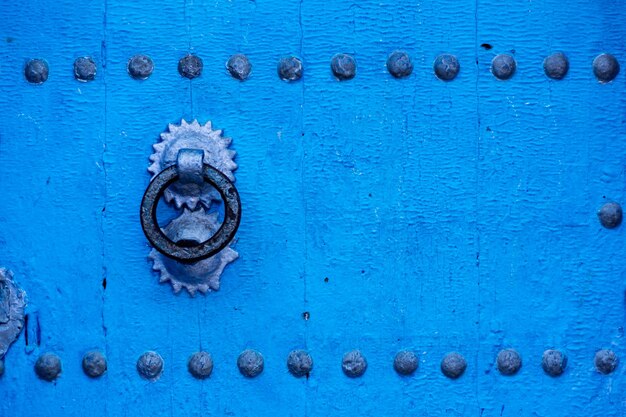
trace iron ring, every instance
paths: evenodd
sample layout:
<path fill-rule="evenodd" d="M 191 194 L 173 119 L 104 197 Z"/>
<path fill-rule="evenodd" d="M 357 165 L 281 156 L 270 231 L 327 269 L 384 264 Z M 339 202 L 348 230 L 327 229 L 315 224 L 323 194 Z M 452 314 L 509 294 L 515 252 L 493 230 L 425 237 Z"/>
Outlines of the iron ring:
<path fill-rule="evenodd" d="M 227 246 L 233 238 L 239 226 L 241 215 L 241 204 L 238 191 L 228 177 L 211 165 L 203 164 L 203 179 L 218 190 L 224 202 L 224 220 L 218 231 L 209 239 L 204 242 L 191 246 L 185 246 L 179 245 L 168 238 L 158 225 L 156 214 L 158 202 L 167 187 L 178 180 L 179 176 L 176 165 L 166 168 L 154 177 L 148 186 L 141 201 L 140 216 L 142 228 L 148 240 L 155 249 L 164 255 L 177 261 L 185 263 L 192 263 L 213 256 Z"/>

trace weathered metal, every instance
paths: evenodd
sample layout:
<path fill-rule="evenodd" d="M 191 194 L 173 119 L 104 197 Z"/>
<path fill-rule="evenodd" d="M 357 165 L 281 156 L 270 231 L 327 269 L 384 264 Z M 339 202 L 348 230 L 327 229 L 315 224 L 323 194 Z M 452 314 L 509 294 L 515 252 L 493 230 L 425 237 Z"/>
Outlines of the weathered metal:
<path fill-rule="evenodd" d="M 181 76 L 189 79 L 193 79 L 198 77 L 202 74 L 203 66 L 203 61 L 199 56 L 190 54 L 183 57 L 179 60 L 178 66 L 178 70 Z"/>
<path fill-rule="evenodd" d="M 393 365 L 395 370 L 398 374 L 406 376 L 411 375 L 418 369 L 419 365 L 419 359 L 418 355 L 414 352 L 409 350 L 404 350 L 397 353 L 394 359 Z"/>
<path fill-rule="evenodd" d="M 331 59 L 331 70 L 335 77 L 340 81 L 344 81 L 349 80 L 355 77 L 356 73 L 356 61 L 354 57 L 348 54 L 342 53 L 334 55 Z"/>
<path fill-rule="evenodd" d="M 237 360 L 237 365 L 239 370 L 241 374 L 248 378 L 253 378 L 257 376 L 263 372 L 264 368 L 264 359 L 261 353 L 255 350 L 251 349 L 245 349 L 239 356 Z"/>
<path fill-rule="evenodd" d="M 36 375 L 41 379 L 50 382 L 56 380 L 60 375 L 62 371 L 62 365 L 60 357 L 58 355 L 51 353 L 47 353 L 40 356 L 37 360 L 34 367 Z"/>
<path fill-rule="evenodd" d="M 557 52 L 545 58 L 543 64 L 544 72 L 548 77 L 556 80 L 560 80 L 564 78 L 567 74 L 569 70 L 569 61 L 566 55 L 561 52 Z"/>
<path fill-rule="evenodd" d="M 388 57 L 386 64 L 388 71 L 393 77 L 398 78 L 403 78 L 407 77 L 411 75 L 414 67 L 410 56 L 406 51 L 396 50 L 391 53 Z"/>
<path fill-rule="evenodd" d="M 157 352 L 151 351 L 147 351 L 140 356 L 137 361 L 136 366 L 137 371 L 141 377 L 150 381 L 155 381 L 159 379 L 163 371 L 164 363 L 163 359 Z"/>
<path fill-rule="evenodd" d="M 235 179 L 233 172 L 238 168 L 234 160 L 236 152 L 229 149 L 232 139 L 222 135 L 222 130 L 213 130 L 210 121 L 203 125 L 194 120 L 190 123 L 183 119 L 179 125 L 173 124 L 168 124 L 168 131 L 161 133 L 159 142 L 153 145 L 154 152 L 150 157 L 151 164 L 148 169 L 154 179 L 160 172 L 177 163 L 180 150 L 185 149 L 200 150 L 204 151 L 203 162 L 214 167 L 234 183 Z M 199 204 L 210 210 L 213 201 L 220 201 L 222 197 L 219 193 L 210 183 L 195 181 L 186 181 L 177 181 L 167 188 L 164 193 L 165 200 L 169 203 L 174 203 L 177 209 L 186 207 L 194 211 Z"/>
<path fill-rule="evenodd" d="M 561 376 L 564 373 L 567 366 L 568 360 L 567 356 L 562 352 L 558 350 L 551 349 L 544 351 L 541 364 L 545 373 L 553 377 Z"/>
<path fill-rule="evenodd" d="M 607 349 L 603 349 L 596 352 L 594 359 L 594 363 L 597 370 L 602 374 L 607 375 L 613 373 L 619 365 L 619 359 L 616 353 L 612 350 Z"/>
<path fill-rule="evenodd" d="M 342 369 L 345 375 L 351 378 L 355 378 L 360 377 L 366 372 L 368 364 L 366 359 L 363 355 L 360 350 L 352 350 L 344 354 L 342 358 Z"/>
<path fill-rule="evenodd" d="M 241 81 L 245 80 L 249 77 L 252 70 L 252 67 L 250 62 L 246 55 L 242 54 L 235 54 L 230 57 L 226 64 L 226 68 L 232 77 Z"/>
<path fill-rule="evenodd" d="M 293 56 L 290 56 L 281 58 L 278 64 L 278 74 L 281 79 L 288 82 L 291 82 L 299 80 L 302 77 L 304 70 L 302 62 L 300 58 Z"/>
<path fill-rule="evenodd" d="M 491 71 L 493 75 L 497 78 L 501 80 L 507 80 L 513 77 L 516 71 L 517 64 L 513 56 L 506 54 L 500 54 L 495 57 L 492 61 L 491 66 Z"/>
<path fill-rule="evenodd" d="M 209 353 L 204 351 L 194 353 L 189 359 L 188 362 L 188 370 L 191 375 L 197 379 L 204 379 L 208 378 L 211 374 L 214 366 L 212 357 Z"/>
<path fill-rule="evenodd" d="M 153 262 L 153 270 L 160 272 L 160 282 L 170 282 L 175 292 L 179 292 L 183 288 L 193 296 L 198 292 L 205 293 L 209 291 L 217 291 L 220 287 L 220 278 L 226 266 L 238 258 L 238 254 L 227 245 L 217 253 L 205 259 L 194 262 L 181 263 L 165 255 L 154 249 L 150 252 L 149 257 Z M 163 233 L 173 242 L 193 246 L 197 245 L 210 239 L 219 229 L 218 217 L 216 212 L 208 213 L 201 207 L 193 211 L 184 208 L 182 215 L 173 220 L 163 229 Z"/>
<path fill-rule="evenodd" d="M 599 210 L 597 214 L 600 222 L 605 228 L 612 229 L 618 227 L 622 223 L 623 215 L 623 211 L 620 204 L 615 202 L 610 202 L 604 204 Z"/>
<path fill-rule="evenodd" d="M 48 80 L 49 72 L 49 68 L 48 64 L 45 60 L 41 59 L 30 59 L 26 64 L 24 70 L 24 74 L 26 79 L 29 83 L 36 84 L 41 84 Z"/>
<path fill-rule="evenodd" d="M 460 70 L 460 64 L 456 56 L 448 54 L 442 54 L 437 57 L 434 63 L 434 70 L 436 77 L 444 81 L 450 81 L 457 77 Z"/>
<path fill-rule="evenodd" d="M 309 375 L 313 368 L 313 360 L 310 354 L 303 350 L 294 350 L 288 355 L 287 362 L 287 367 L 290 373 L 296 377 L 301 377 Z"/>
<path fill-rule="evenodd" d="M 620 71 L 620 66 L 618 61 L 612 54 L 604 53 L 599 55 L 594 59 L 593 64 L 593 71 L 597 79 L 602 83 L 608 83 L 616 78 Z"/>
<path fill-rule="evenodd" d="M 464 373 L 467 367 L 467 363 L 465 358 L 461 354 L 457 352 L 451 352 L 444 356 L 441 362 L 440 367 L 443 374 L 447 377 L 451 379 L 457 379 L 461 377 Z"/>
<path fill-rule="evenodd" d="M 135 79 L 140 80 L 144 80 L 148 78 L 152 73 L 154 69 L 154 62 L 148 55 L 139 54 L 132 57 L 129 61 L 127 65 L 127 70 L 130 76 Z"/>
<path fill-rule="evenodd" d="M 24 322 L 26 301 L 26 293 L 18 287 L 13 278 L 13 273 L 5 268 L 0 268 L 0 360 L 4 357 L 12 343 L 17 339 L 24 326 Z"/>
<path fill-rule="evenodd" d="M 158 224 L 157 215 L 157 203 L 167 188 L 179 179 L 179 175 L 176 166 L 172 166 L 162 171 L 150 182 L 142 200 L 140 214 L 142 228 L 147 238 L 155 249 L 166 256 L 180 262 L 196 262 L 211 257 L 227 246 L 234 237 L 241 219 L 241 204 L 238 192 L 231 181 L 223 174 L 215 168 L 207 164 L 204 164 L 202 173 L 205 180 L 217 189 L 224 201 L 224 219 L 222 225 L 210 239 L 202 242 L 195 242 L 191 245 L 187 242 L 174 242 L 167 237 Z"/>
<path fill-rule="evenodd" d="M 83 357 L 82 362 L 82 366 L 84 373 L 88 376 L 92 378 L 97 378 L 103 375 L 107 370 L 107 362 L 106 358 L 100 351 L 94 350 L 86 353 Z"/>
<path fill-rule="evenodd" d="M 503 349 L 498 353 L 496 361 L 497 367 L 499 371 L 502 375 L 510 376 L 516 374 L 521 369 L 522 365 L 522 359 L 520 355 L 516 350 L 512 349 Z"/>
<path fill-rule="evenodd" d="M 73 68 L 74 70 L 74 76 L 77 81 L 84 82 L 93 81 L 95 78 L 97 70 L 96 64 L 92 58 L 88 56 L 84 57 L 80 57 L 75 60 Z"/>

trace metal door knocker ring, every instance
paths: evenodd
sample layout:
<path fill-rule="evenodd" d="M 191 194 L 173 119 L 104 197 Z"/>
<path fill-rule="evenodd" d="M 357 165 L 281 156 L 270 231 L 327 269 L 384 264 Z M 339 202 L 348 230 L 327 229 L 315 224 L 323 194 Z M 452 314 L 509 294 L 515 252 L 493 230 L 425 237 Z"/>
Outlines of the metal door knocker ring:
<path fill-rule="evenodd" d="M 154 177 L 148 186 L 142 200 L 140 212 L 141 224 L 146 237 L 153 247 L 164 255 L 177 261 L 185 263 L 191 263 L 208 258 L 216 254 L 226 247 L 233 238 L 238 228 L 241 217 L 241 204 L 238 192 L 234 185 L 227 176 L 214 167 L 203 162 L 201 155 L 199 160 L 185 157 L 184 153 L 194 151 L 185 149 L 180 152 L 177 164 L 167 167 Z M 190 170 L 195 165 L 198 174 L 202 173 L 202 180 L 212 185 L 219 193 L 224 203 L 224 219 L 222 225 L 212 237 L 205 241 L 196 245 L 185 242 L 176 243 L 167 237 L 158 224 L 156 214 L 158 202 L 168 187 L 178 180 L 187 177 L 186 181 L 196 181 L 200 179 L 200 174 L 195 178 L 189 174 Z"/>

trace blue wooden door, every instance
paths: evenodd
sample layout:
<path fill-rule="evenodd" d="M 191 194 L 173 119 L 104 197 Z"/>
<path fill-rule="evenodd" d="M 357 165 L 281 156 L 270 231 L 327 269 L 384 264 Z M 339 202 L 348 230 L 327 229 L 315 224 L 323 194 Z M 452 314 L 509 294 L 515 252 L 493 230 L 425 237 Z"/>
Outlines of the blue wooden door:
<path fill-rule="evenodd" d="M 24 4 L 9 2 L 0 7 L 0 266 L 8 268 L 27 295 L 25 327 L 6 355 L 0 385 L 0 416 L 61 416 L 623 416 L 626 412 L 624 333 L 624 231 L 597 214 L 605 204 L 625 201 L 626 105 L 624 77 L 610 58 L 593 59 L 605 52 L 626 63 L 626 3 L 620 0 L 460 1 L 197 0 L 193 1 L 39 0 Z M 209 122 L 232 140 L 243 216 L 232 247 L 240 257 L 225 268 L 219 290 L 201 294 L 175 293 L 170 282 L 160 284 L 139 219 L 139 205 L 150 180 L 149 158 L 160 134 L 183 121 Z M 211 376 L 200 381 L 188 371 L 188 357 L 201 350 L 210 353 L 214 364 Z M 252 379 L 241 374 L 236 361 L 247 348 L 262 354 L 264 370 Z M 300 379 L 288 372 L 287 355 L 300 348 L 313 358 L 313 369 Z M 340 81 L 331 71 L 330 59 L 341 52 L 356 60 L 356 77 Z M 152 380 L 141 377 L 136 364 L 145 352 L 156 352 L 164 362 L 162 372 Z M 301 80 L 281 81 L 276 65 L 284 56 L 298 56 L 304 68 Z M 244 82 L 230 76 L 224 63 L 235 53 L 246 54 L 253 68 Z M 128 75 L 128 60 L 139 53 L 151 58 L 155 70 L 143 81 Z M 569 72 L 561 79 L 549 78 L 543 60 L 558 51 L 568 56 Z M 83 355 L 96 350 L 106 358 L 107 372 L 91 379 L 82 368 Z M 178 60 L 190 53 L 203 59 L 202 75 L 189 80 L 178 72 Z M 368 364 L 364 374 L 350 376 L 342 369 L 344 354 L 357 349 Z M 61 374 L 47 380 L 34 371 L 38 358 L 51 354 L 60 361 Z M 27 81 L 24 71 L 31 59 L 44 60 L 49 76 L 40 84 Z M 96 63 L 92 81 L 77 82 L 72 65 L 82 56 Z M 406 376 L 393 369 L 399 351 L 413 352 L 400 365 L 410 366 L 417 357 L 418 369 Z M 432 65 L 441 53 L 455 56 L 461 69 L 455 79 L 453 58 L 447 57 L 438 78 Z M 30 72 L 31 81 L 42 81 L 42 66 Z"/>

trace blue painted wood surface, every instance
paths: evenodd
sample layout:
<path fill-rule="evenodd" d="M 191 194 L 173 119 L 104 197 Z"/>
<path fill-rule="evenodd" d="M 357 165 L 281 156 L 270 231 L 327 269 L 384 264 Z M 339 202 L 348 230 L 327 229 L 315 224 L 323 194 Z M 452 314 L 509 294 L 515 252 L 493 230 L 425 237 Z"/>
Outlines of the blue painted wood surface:
<path fill-rule="evenodd" d="M 626 412 L 624 365 L 607 377 L 594 370 L 593 357 L 598 348 L 611 348 L 624 358 L 624 229 L 605 230 L 595 215 L 605 201 L 624 202 L 626 111 L 623 73 L 613 83 L 601 84 L 594 79 L 590 63 L 600 52 L 610 52 L 626 64 L 626 9 L 624 1 L 359 1 L 112 1 L 54 0 L 4 4 L 0 10 L 0 136 L 0 264 L 13 270 L 29 297 L 29 341 L 22 335 L 5 358 L 6 372 L 0 379 L 1 416 L 326 416 L 623 416 Z M 204 296 L 173 295 L 169 285 L 160 285 L 146 258 L 149 248 L 139 225 L 138 204 L 150 178 L 146 170 L 151 147 L 168 124 L 182 119 L 210 120 L 232 138 L 239 168 L 236 174 L 244 211 L 236 245 L 241 258 L 225 270 L 220 291 Z M 165 372 L 157 382 L 142 381 L 135 370 L 136 359 L 146 350 L 157 350 L 165 360 Z M 38 380 L 32 369 L 38 355 L 52 351 L 63 359 L 63 374 L 54 384 Z M 244 379 L 237 370 L 236 357 L 244 348 L 255 348 L 265 355 L 265 372 L 255 379 Z M 338 83 L 329 72 L 330 57 L 339 51 L 354 54 L 359 64 L 355 80 Z M 295 379 L 286 371 L 286 355 L 295 348 L 308 349 L 316 362 L 309 379 Z M 212 377 L 202 382 L 192 378 L 185 367 L 188 356 L 201 348 L 211 352 L 216 363 Z M 408 79 L 394 80 L 385 69 L 386 56 L 397 48 L 410 52 L 416 68 Z M 305 76 L 291 85 L 276 78 L 276 61 L 288 53 L 303 57 Z M 566 52 L 572 69 L 564 81 L 551 81 L 542 73 L 542 59 L 554 51 Z M 89 349 L 101 349 L 108 358 L 109 373 L 97 381 L 86 378 L 79 363 Z M 548 348 L 560 348 L 570 357 L 566 374 L 552 379 L 541 370 L 541 353 Z M 454 53 L 462 63 L 460 76 L 448 84 L 434 78 L 432 67 L 435 56 Z M 499 349 L 515 347 L 525 360 L 519 375 L 502 377 L 493 365 Z M 459 351 L 469 360 L 466 374 L 453 382 L 439 372 L 440 359 L 449 351 Z M 235 52 L 248 54 L 254 68 L 250 79 L 242 83 L 228 77 L 223 63 Z M 370 364 L 363 378 L 349 379 L 341 371 L 341 354 L 360 348 Z M 396 351 L 412 348 L 420 354 L 420 368 L 413 377 L 399 377 L 391 366 Z M 125 62 L 136 53 L 147 53 L 155 61 L 155 72 L 146 82 L 130 79 Z M 497 81 L 488 70 L 496 53 L 513 53 L 519 69 L 510 81 Z M 29 85 L 22 76 L 25 61 L 36 57 L 48 60 L 51 78 L 41 86 Z M 177 60 L 190 51 L 203 57 L 204 74 L 192 82 L 177 75 Z M 95 82 L 77 83 L 71 72 L 75 57 L 92 55 L 99 66 Z"/>

